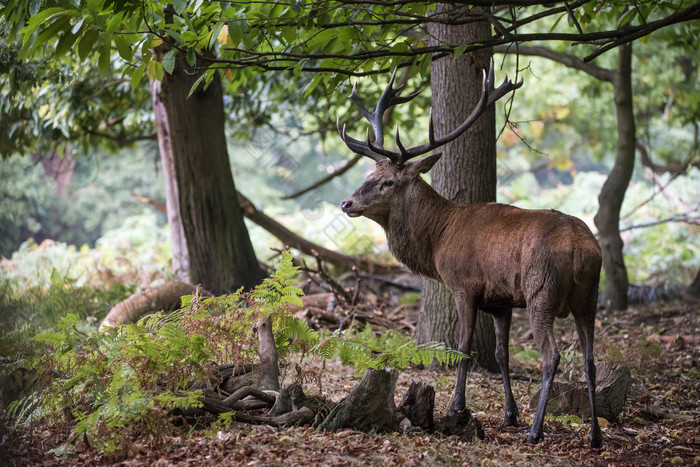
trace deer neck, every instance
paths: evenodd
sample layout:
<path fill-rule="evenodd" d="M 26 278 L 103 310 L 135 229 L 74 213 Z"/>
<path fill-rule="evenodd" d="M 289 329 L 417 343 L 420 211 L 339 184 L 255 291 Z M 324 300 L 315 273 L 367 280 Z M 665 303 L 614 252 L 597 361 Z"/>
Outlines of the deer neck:
<path fill-rule="evenodd" d="M 392 208 L 384 226 L 389 248 L 393 255 L 415 273 L 436 279 L 441 280 L 435 266 L 434 255 L 437 246 L 441 244 L 441 239 L 449 218 L 449 213 L 456 205 L 438 194 L 431 186 L 420 178 L 407 188 L 405 193 Z"/>

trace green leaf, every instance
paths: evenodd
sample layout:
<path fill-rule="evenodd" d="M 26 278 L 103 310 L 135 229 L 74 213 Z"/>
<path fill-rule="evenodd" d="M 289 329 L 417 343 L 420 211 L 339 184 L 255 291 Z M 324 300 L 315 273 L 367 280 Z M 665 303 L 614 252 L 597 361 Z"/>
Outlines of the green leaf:
<path fill-rule="evenodd" d="M 207 72 L 202 74 L 196 81 L 191 88 L 188 94 L 188 98 L 195 92 L 196 92 L 202 83 L 206 78 L 208 71 L 212 71 L 213 70 L 208 70 Z"/>
<path fill-rule="evenodd" d="M 173 49 L 165 54 L 162 60 L 162 64 L 164 69 L 168 74 L 172 74 L 175 64 L 177 50 Z"/>
<path fill-rule="evenodd" d="M 113 33 L 122 25 L 123 21 L 124 12 L 120 11 L 113 16 L 109 21 L 106 29 L 106 33 L 111 34 Z"/>
<path fill-rule="evenodd" d="M 85 33 L 81 39 L 78 45 L 78 54 L 81 59 L 85 59 L 92 50 L 96 42 L 99 37 L 99 33 L 97 30 L 90 28 Z"/>
<path fill-rule="evenodd" d="M 189 65 L 193 67 L 196 63 L 196 56 L 194 50 L 195 49 L 189 48 L 187 51 L 186 56 L 186 60 Z"/>
<path fill-rule="evenodd" d="M 197 40 L 197 36 L 195 32 L 189 30 L 184 32 L 180 35 L 181 40 L 184 42 L 192 42 Z"/>
<path fill-rule="evenodd" d="M 467 44 L 465 44 L 455 47 L 453 54 L 454 54 L 454 58 L 457 58 L 461 56 L 464 52 L 468 46 Z"/>
<path fill-rule="evenodd" d="M 81 18 L 72 28 L 71 31 L 73 34 L 77 34 L 80 30 L 85 20 L 85 18 Z"/>
<path fill-rule="evenodd" d="M 217 40 L 220 33 L 223 27 L 224 23 L 222 22 L 218 22 L 214 29 L 211 31 L 208 46 L 210 48 L 212 48 Z"/>
<path fill-rule="evenodd" d="M 139 85 L 145 70 L 146 65 L 147 64 L 143 63 L 131 74 L 131 88 L 136 89 Z"/>
<path fill-rule="evenodd" d="M 115 45 L 119 54 L 124 60 L 129 61 L 133 58 L 133 51 L 131 47 L 131 43 L 127 39 L 120 35 L 119 35 L 114 38 Z"/>
<path fill-rule="evenodd" d="M 228 27 L 228 32 L 232 47 L 237 47 L 240 43 L 242 38 L 243 32 L 241 26 L 241 22 L 237 20 L 238 21 L 233 21 L 229 22 Z"/>
<path fill-rule="evenodd" d="M 320 73 L 315 73 L 314 77 L 307 87 L 305 89 L 303 94 L 304 98 L 306 98 L 312 93 L 315 88 L 320 82 L 322 78 L 323 75 Z"/>
<path fill-rule="evenodd" d="M 34 33 L 39 27 L 45 25 L 54 16 L 58 16 L 66 13 L 62 7 L 54 7 L 52 8 L 48 8 L 31 17 L 25 27 L 20 30 L 20 32 L 23 36 L 23 46 L 32 37 Z"/>
<path fill-rule="evenodd" d="M 173 9 L 175 10 L 176 14 L 181 15 L 186 8 L 187 6 L 188 1 L 186 0 L 173 0 Z"/>
<path fill-rule="evenodd" d="M 29 7 L 29 12 L 31 16 L 33 16 L 37 14 L 40 10 L 41 6 L 41 0 L 30 0 Z"/>
<path fill-rule="evenodd" d="M 110 41 L 103 41 L 103 42 L 100 48 L 100 54 L 98 64 L 98 66 L 102 74 L 106 75 L 110 72 L 111 56 L 111 45 Z"/>
<path fill-rule="evenodd" d="M 58 42 L 56 46 L 56 56 L 59 57 L 64 55 L 73 45 L 78 36 L 74 34 L 67 30 L 61 37 Z"/>
<path fill-rule="evenodd" d="M 163 67 L 162 63 L 156 60 L 151 60 L 147 66 L 147 72 L 148 76 L 155 80 L 162 81 L 164 73 Z"/>
<path fill-rule="evenodd" d="M 294 27 L 286 27 L 282 28 L 282 34 L 286 41 L 290 44 L 291 44 L 295 42 L 298 36 L 297 29 Z"/>

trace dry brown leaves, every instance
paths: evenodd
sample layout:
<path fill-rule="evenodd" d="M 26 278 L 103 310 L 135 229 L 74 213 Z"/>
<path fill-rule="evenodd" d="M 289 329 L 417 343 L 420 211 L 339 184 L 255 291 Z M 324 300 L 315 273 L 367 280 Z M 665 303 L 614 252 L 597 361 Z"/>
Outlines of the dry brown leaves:
<path fill-rule="evenodd" d="M 47 427 L 40 431 L 6 430 L 0 445 L 0 456 L 14 465 L 87 465 L 116 463 L 130 466 L 153 465 L 386 465 L 663 465 L 700 465 L 700 345 L 695 337 L 700 336 L 700 315 L 690 304 L 676 303 L 639 307 L 620 313 L 600 312 L 596 330 L 596 358 L 621 362 L 629 366 L 635 380 L 625 409 L 617 422 L 603 421 L 604 446 L 592 451 L 588 445 L 589 428 L 587 423 L 579 424 L 551 418 L 545 421 L 545 439 L 535 446 L 524 443 L 535 410 L 528 408 L 529 397 L 539 388 L 540 369 L 537 361 L 522 362 L 512 357 L 515 396 L 520 409 L 522 427 L 502 429 L 503 391 L 499 376 L 473 372 L 469 377 L 468 405 L 482 423 L 486 434 L 484 441 L 466 443 L 454 437 L 442 439 L 421 434 L 372 435 L 349 430 L 333 433 L 320 432 L 308 427 L 280 430 L 267 427 L 238 425 L 210 436 L 197 432 L 170 439 L 162 446 L 135 439 L 133 448 L 118 460 L 88 449 L 59 458 L 45 452 L 66 441 L 67 433 Z M 397 384 L 396 401 L 400 401 L 412 381 L 420 379 L 436 387 L 436 416 L 444 412 L 451 398 L 456 372 L 410 369 L 401 375 Z M 336 401 L 348 394 L 358 380 L 351 370 L 332 361 L 324 367 L 316 363 L 306 366 L 310 370 L 323 372 L 322 392 Z M 579 359 L 573 323 L 567 320 L 558 323 L 556 331 L 560 350 L 573 349 Z M 527 315 L 521 313 L 515 318 L 511 334 L 514 347 L 534 346 L 527 330 Z M 653 335 L 666 336 L 659 340 L 646 338 Z M 318 387 L 307 387 L 310 393 L 318 392 Z M 558 374 L 566 369 L 563 361 Z"/>

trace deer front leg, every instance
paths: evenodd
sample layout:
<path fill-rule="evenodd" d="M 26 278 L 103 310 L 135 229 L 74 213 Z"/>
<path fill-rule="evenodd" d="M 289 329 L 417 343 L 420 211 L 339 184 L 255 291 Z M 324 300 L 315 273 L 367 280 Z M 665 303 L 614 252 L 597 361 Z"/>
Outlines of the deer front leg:
<path fill-rule="evenodd" d="M 495 356 L 501 370 L 504 387 L 505 397 L 505 415 L 502 427 L 513 426 L 518 426 L 518 409 L 512 393 L 511 384 L 509 374 L 509 332 L 511 324 L 512 314 L 512 309 L 508 308 L 501 310 L 495 310 L 493 316 L 495 329 L 496 345 Z"/>
<path fill-rule="evenodd" d="M 460 292 L 454 294 L 457 307 L 459 323 L 459 337 L 458 350 L 463 353 L 469 355 L 471 351 L 471 345 L 474 329 L 476 317 L 476 309 L 473 297 Z M 466 408 L 465 393 L 468 367 L 470 362 L 466 359 L 459 361 L 458 370 L 458 374 L 455 391 L 451 405 L 448 410 L 448 414 L 457 412 Z"/>

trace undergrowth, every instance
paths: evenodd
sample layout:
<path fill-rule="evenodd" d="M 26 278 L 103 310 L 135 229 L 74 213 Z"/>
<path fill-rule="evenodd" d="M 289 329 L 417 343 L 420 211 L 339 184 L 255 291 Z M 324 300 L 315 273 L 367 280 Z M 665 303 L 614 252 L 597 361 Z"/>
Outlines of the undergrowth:
<path fill-rule="evenodd" d="M 178 430 L 178 408 L 201 407 L 202 391 L 191 389 L 194 383 L 209 381 L 217 364 L 254 362 L 258 353 L 254 325 L 260 319 L 272 317 L 278 350 L 282 359 L 300 355 L 300 364 L 308 356 L 329 359 L 338 357 L 361 373 L 370 368 L 405 368 L 411 364 L 430 364 L 435 358 L 441 363 L 453 363 L 464 355 L 436 343 L 417 345 L 394 330 L 376 335 L 369 326 L 360 332 L 330 333 L 313 330 L 289 313 L 289 304 L 300 305 L 302 292 L 294 278 L 298 273 L 290 253 L 285 253 L 277 271 L 251 292 L 203 298 L 197 294 L 183 297 L 181 309 L 166 316 L 161 312 L 145 317 L 137 323 L 123 325 L 104 334 L 98 333 L 96 324 L 87 323 L 85 314 L 70 313 L 59 320 L 57 326 L 33 336 L 33 341 L 46 349 L 39 357 L 31 359 L 29 365 L 38 376 L 39 390 L 10 404 L 9 413 L 18 424 L 62 426 L 65 432 L 72 433 L 69 443 L 81 442 L 112 455 L 127 451 L 134 440 L 160 445 Z"/>

